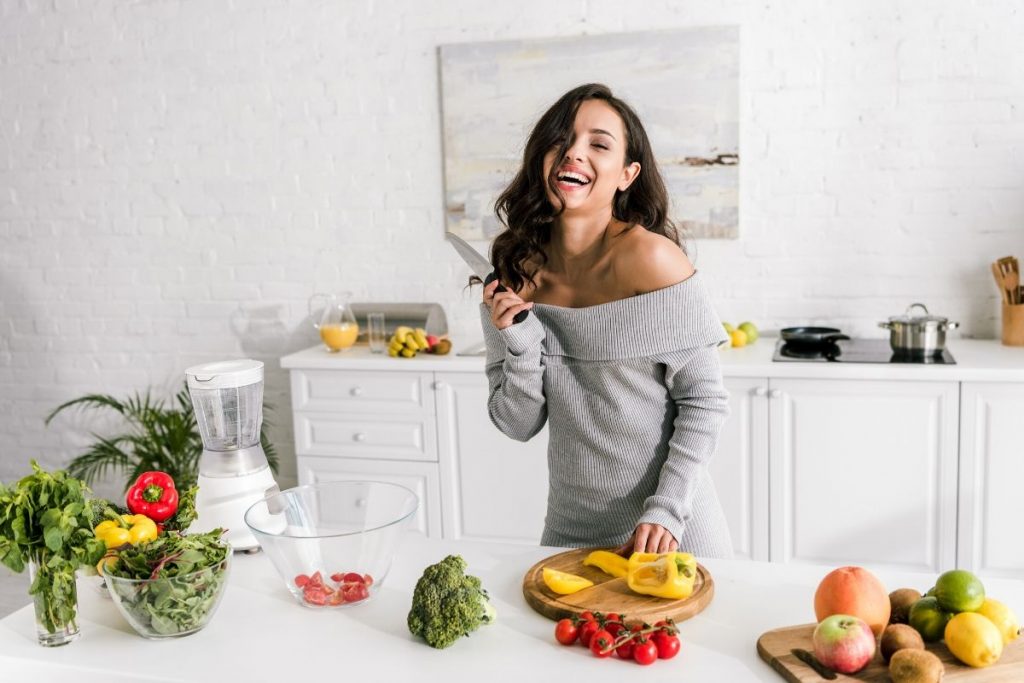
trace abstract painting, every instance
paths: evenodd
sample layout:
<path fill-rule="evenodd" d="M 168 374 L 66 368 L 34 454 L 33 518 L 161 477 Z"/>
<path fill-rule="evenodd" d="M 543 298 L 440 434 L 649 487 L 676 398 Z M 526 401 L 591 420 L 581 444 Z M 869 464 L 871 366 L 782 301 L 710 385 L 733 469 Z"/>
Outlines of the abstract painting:
<path fill-rule="evenodd" d="M 446 229 L 468 240 L 491 240 L 502 228 L 493 211 L 495 199 L 512 179 L 521 162 L 527 136 L 542 113 L 569 89 L 591 81 L 605 84 L 637 112 L 647 132 L 670 196 L 670 215 L 688 238 L 734 238 L 738 237 L 739 31 L 735 25 L 563 38 L 443 45 L 439 51 L 441 75 Z"/>

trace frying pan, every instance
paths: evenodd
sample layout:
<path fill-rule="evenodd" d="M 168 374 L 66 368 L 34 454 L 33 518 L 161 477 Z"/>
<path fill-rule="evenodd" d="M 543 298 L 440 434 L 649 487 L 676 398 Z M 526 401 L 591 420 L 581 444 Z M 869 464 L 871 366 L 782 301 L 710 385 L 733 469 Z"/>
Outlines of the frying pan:
<path fill-rule="evenodd" d="M 780 336 L 787 344 L 804 347 L 832 345 L 839 340 L 847 340 L 851 338 L 841 333 L 840 329 L 827 327 L 800 326 L 796 327 L 784 328 L 780 330 Z"/>

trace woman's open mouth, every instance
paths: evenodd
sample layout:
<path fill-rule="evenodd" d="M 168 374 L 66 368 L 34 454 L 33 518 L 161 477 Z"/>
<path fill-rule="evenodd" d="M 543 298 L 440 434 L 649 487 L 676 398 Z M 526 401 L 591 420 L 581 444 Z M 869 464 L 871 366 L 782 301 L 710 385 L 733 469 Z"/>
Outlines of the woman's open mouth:
<path fill-rule="evenodd" d="M 562 171 L 558 173 L 556 185 L 562 192 L 572 192 L 583 188 L 587 186 L 592 182 L 591 179 L 581 173 L 573 171 Z"/>

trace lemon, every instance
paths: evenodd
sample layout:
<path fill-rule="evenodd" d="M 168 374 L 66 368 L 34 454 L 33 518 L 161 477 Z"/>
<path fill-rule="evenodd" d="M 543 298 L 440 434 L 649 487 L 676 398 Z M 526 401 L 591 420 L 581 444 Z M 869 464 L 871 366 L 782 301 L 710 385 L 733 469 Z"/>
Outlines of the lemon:
<path fill-rule="evenodd" d="M 987 618 L 975 612 L 963 612 L 953 617 L 946 626 L 944 636 L 947 647 L 952 654 L 963 663 L 976 668 L 986 667 L 998 661 L 1003 651 L 1003 637 L 996 625 Z"/>
<path fill-rule="evenodd" d="M 556 593 L 564 595 L 575 593 L 583 589 L 594 585 L 592 581 L 582 577 L 546 567 L 542 569 L 543 580 L 546 586 L 551 590 Z"/>
<path fill-rule="evenodd" d="M 985 592 L 983 584 L 975 575 L 968 571 L 960 569 L 956 569 L 945 572 L 938 577 L 934 589 L 934 594 L 942 608 L 955 613 L 964 612 L 972 612 L 980 608 L 985 599 Z"/>
<path fill-rule="evenodd" d="M 747 341 L 747 334 L 742 330 L 738 329 L 734 329 L 729 334 L 731 341 L 731 347 L 742 347 L 746 345 Z"/>
<path fill-rule="evenodd" d="M 987 618 L 998 628 L 1002 635 L 1004 645 L 1014 640 L 1019 636 L 1020 626 L 1019 620 L 1010 608 L 1002 603 L 990 598 L 986 598 L 983 604 L 976 612 Z"/>

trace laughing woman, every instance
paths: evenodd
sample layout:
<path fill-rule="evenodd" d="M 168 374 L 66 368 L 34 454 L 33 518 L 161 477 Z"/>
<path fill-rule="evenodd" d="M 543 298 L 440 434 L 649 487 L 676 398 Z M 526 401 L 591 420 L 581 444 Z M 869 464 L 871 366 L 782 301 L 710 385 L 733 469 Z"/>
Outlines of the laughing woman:
<path fill-rule="evenodd" d="M 483 288 L 482 320 L 487 345 L 488 407 L 492 421 L 506 435 L 525 442 L 549 423 L 549 493 L 542 545 L 618 547 L 620 553 L 684 550 L 701 557 L 731 557 L 730 535 L 708 469 L 728 408 L 716 347 L 727 339 L 707 293 L 681 246 L 667 212 L 667 194 L 642 124 L 632 109 L 603 86 L 590 83 L 567 92 L 542 117 L 528 138 L 521 170 L 496 202 L 496 212 L 506 228 L 493 243 L 491 257 L 505 291 L 496 294 L 497 280 Z M 521 323 L 512 321 L 521 311 L 529 311 Z"/>

